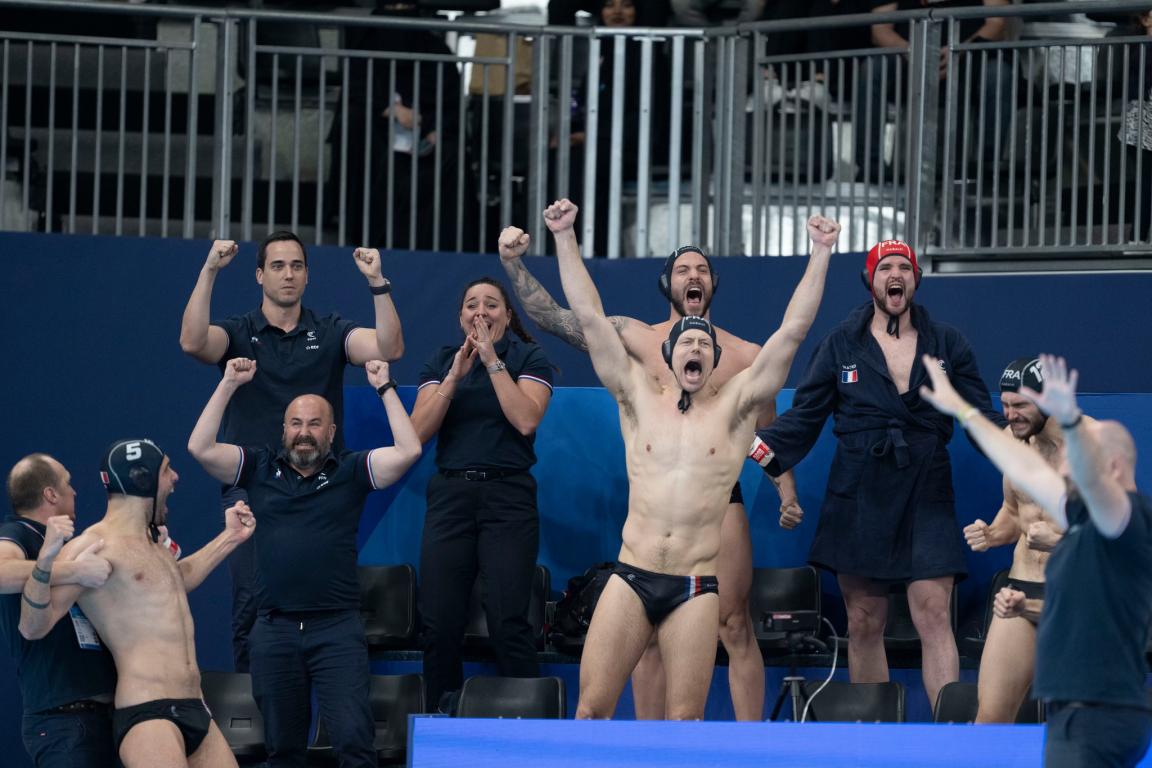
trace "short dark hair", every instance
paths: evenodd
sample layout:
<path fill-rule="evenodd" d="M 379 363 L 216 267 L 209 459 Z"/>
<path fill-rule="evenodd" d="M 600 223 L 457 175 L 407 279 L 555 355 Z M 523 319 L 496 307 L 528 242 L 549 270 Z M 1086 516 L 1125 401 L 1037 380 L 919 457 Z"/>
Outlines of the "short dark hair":
<path fill-rule="evenodd" d="M 34 453 L 21 459 L 10 471 L 7 481 L 7 487 L 10 504 L 14 513 L 22 515 L 33 510 L 40 505 L 44 488 L 55 487 L 61 479 L 57 470 L 52 464 L 48 455 L 41 453 Z"/>
<path fill-rule="evenodd" d="M 290 241 L 296 243 L 300 248 L 304 259 L 305 267 L 307 267 L 307 253 L 304 244 L 296 234 L 290 231 L 284 230 L 273 232 L 266 237 L 259 246 L 257 257 L 257 267 L 263 271 L 265 264 L 267 247 L 276 242 Z"/>

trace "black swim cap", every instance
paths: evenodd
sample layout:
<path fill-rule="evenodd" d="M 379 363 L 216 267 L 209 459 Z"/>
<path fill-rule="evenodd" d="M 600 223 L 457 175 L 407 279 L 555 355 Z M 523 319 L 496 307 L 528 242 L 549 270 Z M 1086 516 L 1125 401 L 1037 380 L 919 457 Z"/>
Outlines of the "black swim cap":
<path fill-rule="evenodd" d="M 699 330 L 708 334 L 712 340 L 714 352 L 713 369 L 719 364 L 721 349 L 717 342 L 716 334 L 712 325 L 708 320 L 697 316 L 685 316 L 675 323 L 670 330 L 668 337 L 662 345 L 662 353 L 666 363 L 671 368 L 672 350 L 680 335 L 689 330 Z"/>
<path fill-rule="evenodd" d="M 1001 392 L 1018 392 L 1023 385 L 1037 392 L 1043 391 L 1043 372 L 1039 359 L 1035 357 L 1024 357 L 1012 361 L 1004 370 L 1000 378 L 999 385 Z"/>
<path fill-rule="evenodd" d="M 166 454 L 153 442 L 147 439 L 127 439 L 115 442 L 105 451 L 100 468 L 101 479 L 110 495 L 115 493 L 146 498 L 156 498 L 161 467 Z"/>

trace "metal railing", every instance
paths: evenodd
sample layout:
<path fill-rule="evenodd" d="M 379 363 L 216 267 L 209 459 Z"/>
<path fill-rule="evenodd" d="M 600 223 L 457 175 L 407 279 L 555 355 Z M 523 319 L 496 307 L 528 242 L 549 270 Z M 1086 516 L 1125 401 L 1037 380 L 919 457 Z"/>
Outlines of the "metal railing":
<path fill-rule="evenodd" d="M 584 251 L 607 256 L 662 254 L 685 242 L 699 242 L 716 254 L 783 255 L 807 252 L 805 219 L 817 210 L 844 222 L 841 250 L 861 250 L 885 236 L 907 238 L 938 270 L 1144 267 L 1152 262 L 1152 119 L 1152 37 L 1061 38 L 1058 26 L 996 42 L 965 42 L 961 24 L 988 11 L 981 8 L 777 21 L 710 29 L 511 26 L 501 23 L 35 0 L 0 0 L 0 155 L 6 165 L 0 192 L 3 229 L 256 238 L 275 228 L 291 228 L 310 241 L 423 250 L 492 251 L 498 228 L 512 223 L 538 230 L 539 212 L 554 197 L 573 196 L 581 206 Z M 774 53 L 772 43 L 801 30 L 906 23 L 909 48 L 869 48 L 796 54 Z M 136 20 L 130 35 L 122 23 L 64 32 L 17 29 L 29 13 L 74 14 L 99 11 L 103 18 Z M 1090 2 L 997 8 L 1017 24 L 1101 7 Z M 1140 2 L 1115 2 L 1109 10 L 1147 10 Z"/>

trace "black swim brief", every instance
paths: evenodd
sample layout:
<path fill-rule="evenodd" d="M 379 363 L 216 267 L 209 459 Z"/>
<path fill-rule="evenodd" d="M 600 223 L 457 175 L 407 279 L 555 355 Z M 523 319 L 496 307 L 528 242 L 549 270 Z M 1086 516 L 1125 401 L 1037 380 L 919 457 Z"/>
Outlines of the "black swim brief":
<path fill-rule="evenodd" d="M 1025 593 L 1026 599 L 1043 600 L 1045 597 L 1045 582 L 1026 581 L 1010 577 L 1006 586 L 1011 589 Z"/>
<path fill-rule="evenodd" d="M 640 599 L 650 623 L 655 627 L 684 602 L 704 594 L 714 594 L 718 592 L 716 576 L 680 576 L 650 572 L 624 563 L 618 563 L 612 573 L 620 577 L 630 586 Z"/>
<path fill-rule="evenodd" d="M 172 722 L 180 731 L 184 741 L 186 757 L 192 755 L 199 747 L 207 735 L 211 724 L 211 714 L 204 702 L 198 699 L 159 699 L 113 711 L 113 722 L 115 742 L 118 749 L 131 728 L 140 723 L 155 720 L 166 720 Z"/>
<path fill-rule="evenodd" d="M 738 480 L 733 487 L 730 495 L 729 504 L 744 504 L 744 499 L 741 486 Z"/>

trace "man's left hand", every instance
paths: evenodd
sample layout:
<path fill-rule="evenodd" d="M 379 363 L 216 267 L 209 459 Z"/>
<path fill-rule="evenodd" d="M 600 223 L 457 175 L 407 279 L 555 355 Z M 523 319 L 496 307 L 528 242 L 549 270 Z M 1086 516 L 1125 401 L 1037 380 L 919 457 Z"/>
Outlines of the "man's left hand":
<path fill-rule="evenodd" d="M 802 521 L 804 513 L 797 499 L 781 504 L 779 525 L 783 528 L 789 530 L 795 529 Z"/>
<path fill-rule="evenodd" d="M 245 501 L 239 501 L 225 510 L 225 529 L 230 534 L 240 543 L 250 538 L 255 531 L 256 519 Z"/>
<path fill-rule="evenodd" d="M 365 369 L 369 383 L 375 388 L 382 386 L 391 380 L 389 364 L 385 361 L 381 360 L 370 360 L 365 365 Z"/>
<path fill-rule="evenodd" d="M 380 252 L 376 248 L 358 247 L 353 252 L 354 260 L 358 268 L 366 278 L 379 280 L 382 279 Z"/>

